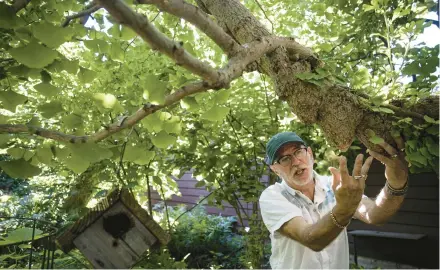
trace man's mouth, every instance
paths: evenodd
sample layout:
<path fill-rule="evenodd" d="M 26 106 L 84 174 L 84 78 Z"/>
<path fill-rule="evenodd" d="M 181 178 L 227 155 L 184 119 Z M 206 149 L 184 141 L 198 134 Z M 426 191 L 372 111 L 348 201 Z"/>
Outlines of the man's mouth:
<path fill-rule="evenodd" d="M 301 176 L 305 171 L 305 169 L 299 169 L 295 172 L 295 176 Z"/>

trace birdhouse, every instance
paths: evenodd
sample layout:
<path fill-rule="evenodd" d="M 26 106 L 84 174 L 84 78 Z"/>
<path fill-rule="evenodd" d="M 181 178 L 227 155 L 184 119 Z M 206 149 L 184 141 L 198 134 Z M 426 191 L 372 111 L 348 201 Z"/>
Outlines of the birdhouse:
<path fill-rule="evenodd" d="M 76 247 L 90 262 L 95 268 L 101 268 L 124 269 L 131 268 L 149 248 L 167 244 L 170 238 L 169 236 L 137 202 L 131 193 L 126 189 L 115 190 L 100 202 L 83 217 L 77 221 L 57 239 L 57 243 L 61 249 L 66 253 Z"/>

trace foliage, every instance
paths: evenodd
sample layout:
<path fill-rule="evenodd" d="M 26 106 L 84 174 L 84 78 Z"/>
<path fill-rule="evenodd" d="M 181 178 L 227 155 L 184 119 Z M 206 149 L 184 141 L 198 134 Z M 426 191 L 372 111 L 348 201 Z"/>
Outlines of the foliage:
<path fill-rule="evenodd" d="M 171 241 L 167 246 L 170 254 L 178 261 L 184 261 L 188 268 L 217 268 L 238 269 L 243 267 L 240 257 L 243 251 L 243 237 L 237 233 L 237 225 L 236 218 L 211 215 L 207 214 L 203 206 L 199 206 L 186 213 L 186 206 L 181 207 L 172 207 L 168 208 L 168 216 L 172 225 L 171 236 Z M 167 222 L 165 213 L 161 213 L 160 218 L 163 224 Z"/>
<path fill-rule="evenodd" d="M 99 143 L 71 144 L 41 137 L 21 134 L 0 133 L 1 174 L 0 183 L 0 212 L 9 215 L 35 216 L 65 224 L 82 213 L 89 202 L 95 202 L 115 186 L 126 186 L 133 190 L 142 205 L 148 201 L 144 188 L 149 185 L 165 197 L 180 193 L 172 176 L 177 177 L 191 168 L 199 183 L 214 194 L 208 198 L 209 204 L 221 207 L 223 201 L 228 201 L 237 211 L 239 223 L 242 219 L 238 197 L 254 205 L 254 214 L 258 211 L 257 200 L 265 186 L 258 180 L 269 171 L 263 160 L 265 143 L 276 131 L 295 130 L 313 148 L 317 172 L 324 173 L 340 152 L 328 143 L 319 127 L 301 123 L 286 104 L 277 98 L 274 85 L 266 76 L 253 71 L 234 81 L 228 89 L 199 93 L 185 98 L 178 103 L 148 116 L 131 128 L 112 135 Z M 161 104 L 166 96 L 197 77 L 147 45 L 130 29 L 120 25 L 102 9 L 89 17 L 71 21 L 65 28 L 60 26 L 66 17 L 85 9 L 85 1 L 52 0 L 44 1 L 33 0 L 16 14 L 10 10 L 9 1 L 0 1 L 0 125 L 24 124 L 36 135 L 39 127 L 79 136 L 92 134 L 134 113 L 146 103 Z M 351 91 L 364 97 L 365 105 L 393 119 L 393 129 L 403 134 L 406 140 L 406 150 L 411 172 L 434 171 L 438 174 L 438 115 L 423 113 L 423 119 L 415 119 L 390 109 L 392 104 L 403 104 L 410 107 L 433 96 L 438 99 L 438 83 L 437 72 L 439 47 L 420 42 L 418 38 L 426 30 L 435 27 L 425 16 L 439 5 L 433 1 L 373 0 L 369 2 L 347 0 L 303 1 L 247 1 L 242 1 L 251 12 L 276 35 L 290 36 L 312 48 L 327 63 L 324 68 L 296 77 L 321 86 L 331 81 L 350 87 Z M 171 38 L 182 42 L 185 49 L 198 58 L 216 67 L 222 67 L 227 60 L 219 48 L 201 32 L 188 23 L 148 5 L 135 6 L 131 0 L 126 2 L 150 19 L 158 29 Z M 252 236 L 246 242 L 247 262 L 256 267 L 263 254 L 257 243 L 267 236 L 261 221 L 256 219 L 250 230 Z M 352 159 L 360 148 L 360 144 L 356 139 L 345 155 Z M 373 134 L 370 140 L 376 143 L 382 139 Z M 167 262 L 167 250 L 158 257 Z M 171 268 L 179 265 L 165 264 Z"/>

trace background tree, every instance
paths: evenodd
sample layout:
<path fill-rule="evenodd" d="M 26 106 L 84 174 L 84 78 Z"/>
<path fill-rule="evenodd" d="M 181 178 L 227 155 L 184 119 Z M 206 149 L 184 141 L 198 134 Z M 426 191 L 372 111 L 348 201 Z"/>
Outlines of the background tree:
<path fill-rule="evenodd" d="M 423 19 L 429 12 L 438 11 L 438 3 L 431 1 L 416 2 L 385 0 L 361 1 L 314 1 L 200 0 L 194 1 L 172 0 L 108 1 L 84 2 L 31 0 L 0 2 L 0 145 L 5 155 L 0 167 L 10 177 L 31 178 L 35 186 L 45 190 L 55 183 L 61 186 L 54 192 L 63 206 L 58 216 L 79 212 L 94 198 L 98 198 L 115 186 L 127 186 L 136 193 L 141 203 L 147 200 L 145 189 L 151 186 L 165 198 L 179 191 L 173 179 L 192 167 L 199 182 L 214 194 L 207 199 L 212 203 L 220 205 L 225 199 L 235 207 L 240 218 L 240 196 L 255 206 L 250 235 L 265 236 L 258 214 L 257 199 L 264 186 L 257 180 L 269 170 L 263 164 L 265 141 L 279 130 L 295 130 L 315 148 L 318 172 L 326 169 L 335 154 L 346 151 L 348 156 L 361 145 L 378 151 L 375 145 L 382 140 L 393 144 L 392 133 L 404 134 L 411 173 L 438 170 L 438 80 L 435 74 L 438 63 L 439 48 L 416 42 L 419 34 L 439 21 Z M 259 247 L 260 237 L 249 237 L 250 261 L 257 267 L 262 251 Z M 45 214 L 52 216 L 55 210 L 51 207 Z"/>

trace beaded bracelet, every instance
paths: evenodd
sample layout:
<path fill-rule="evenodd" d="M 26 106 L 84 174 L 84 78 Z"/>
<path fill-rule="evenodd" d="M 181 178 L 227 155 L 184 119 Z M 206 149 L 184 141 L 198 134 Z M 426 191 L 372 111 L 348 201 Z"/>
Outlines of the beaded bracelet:
<path fill-rule="evenodd" d="M 400 189 L 395 189 L 390 186 L 387 180 L 386 183 L 386 187 L 387 193 L 393 196 L 402 196 L 406 194 L 408 190 L 408 181 L 406 182 L 404 187 Z"/>
<path fill-rule="evenodd" d="M 333 212 L 333 208 L 330 212 L 330 215 L 334 224 L 339 228 L 343 229 L 347 227 L 350 224 L 351 220 L 344 226 L 339 223 L 334 216 Z"/>

